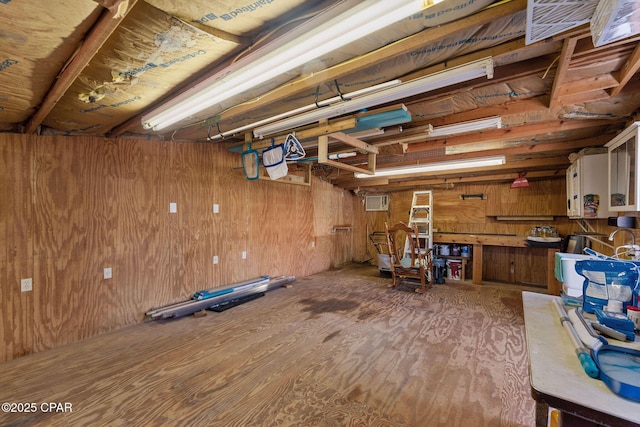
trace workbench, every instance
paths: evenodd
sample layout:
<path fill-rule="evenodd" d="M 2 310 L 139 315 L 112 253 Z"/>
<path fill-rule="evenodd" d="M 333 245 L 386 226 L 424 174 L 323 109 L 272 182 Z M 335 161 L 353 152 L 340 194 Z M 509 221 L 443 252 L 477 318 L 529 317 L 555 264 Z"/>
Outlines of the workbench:
<path fill-rule="evenodd" d="M 547 426 L 548 407 L 560 410 L 561 427 L 622 426 L 640 426 L 640 403 L 621 397 L 609 390 L 603 381 L 589 377 L 584 371 L 566 332 L 560 322 L 553 300 L 560 297 L 529 292 L 522 292 L 529 367 L 530 384 L 532 395 L 536 402 L 536 427 Z"/>
<path fill-rule="evenodd" d="M 483 246 L 528 247 L 526 236 L 483 234 L 478 234 L 448 233 L 438 232 L 433 234 L 434 243 L 453 243 L 467 245 L 473 245 L 472 258 L 472 283 L 478 285 L 482 284 L 483 270 Z M 554 295 L 560 295 L 561 283 L 557 281 L 554 274 L 555 258 L 555 254 L 560 251 L 558 248 L 547 248 L 547 293 Z"/>

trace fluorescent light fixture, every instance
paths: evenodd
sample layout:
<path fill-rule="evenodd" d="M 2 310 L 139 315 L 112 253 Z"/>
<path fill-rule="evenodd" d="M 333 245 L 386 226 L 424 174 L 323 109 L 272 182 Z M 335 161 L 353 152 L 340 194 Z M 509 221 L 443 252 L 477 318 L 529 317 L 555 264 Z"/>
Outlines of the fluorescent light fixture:
<path fill-rule="evenodd" d="M 298 114 L 321 107 L 325 107 L 333 103 L 340 101 L 344 98 L 349 99 L 387 88 L 400 85 L 402 80 L 393 80 L 381 84 L 362 89 L 352 92 L 346 93 L 341 96 L 337 96 L 292 110 L 246 125 L 208 137 L 208 140 L 215 140 L 223 138 L 279 120 Z"/>
<path fill-rule="evenodd" d="M 439 1 L 437 0 L 371 0 L 359 1 L 351 0 L 337 5 L 311 19 L 286 35 L 236 62 L 228 68 L 198 84 L 173 100 L 156 109 L 142 118 L 142 123 L 146 129 L 159 130 L 170 126 L 203 110 L 273 79 L 326 54 L 409 16 Z"/>
<path fill-rule="evenodd" d="M 365 178 L 412 174 L 463 169 L 493 166 L 505 164 L 505 156 L 493 156 L 481 158 L 465 160 L 447 161 L 423 164 L 419 165 L 380 169 L 376 170 L 373 175 L 361 173 L 354 173 L 355 178 Z"/>
<path fill-rule="evenodd" d="M 285 119 L 254 129 L 254 137 L 262 137 L 309 124 L 322 120 L 350 113 L 374 106 L 394 101 L 444 87 L 482 77 L 493 78 L 493 60 L 489 57 L 459 66 L 454 67 L 403 83 L 400 85 L 385 89 L 322 108 Z"/>
<path fill-rule="evenodd" d="M 453 124 L 431 128 L 433 129 L 428 132 L 430 137 L 441 137 L 455 134 L 479 131 L 489 129 L 501 129 L 501 117 L 497 116 L 492 117 Z"/>

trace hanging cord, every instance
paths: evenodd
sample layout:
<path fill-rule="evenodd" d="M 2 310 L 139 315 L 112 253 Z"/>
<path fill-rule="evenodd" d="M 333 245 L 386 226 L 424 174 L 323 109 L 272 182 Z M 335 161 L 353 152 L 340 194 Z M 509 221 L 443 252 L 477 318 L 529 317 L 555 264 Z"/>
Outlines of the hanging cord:
<path fill-rule="evenodd" d="M 319 97 L 319 93 L 320 85 L 316 86 L 316 89 L 314 97 L 314 102 L 317 108 L 321 108 L 323 107 L 318 104 Z"/>
<path fill-rule="evenodd" d="M 225 137 L 220 128 L 220 123 L 218 122 L 216 122 L 217 132 L 218 130 L 218 135 L 222 141 L 223 139 L 224 141 Z M 207 140 L 210 141 L 211 141 L 212 136 L 211 135 L 211 130 L 212 126 L 210 124 L 207 129 Z"/>
<path fill-rule="evenodd" d="M 345 97 L 340 88 L 340 86 L 337 80 L 338 79 L 334 79 L 334 84 L 335 82 L 336 89 L 342 101 L 347 101 L 351 99 L 352 98 L 349 98 Z"/>
<path fill-rule="evenodd" d="M 560 58 L 560 56 L 559 56 L 555 58 L 546 70 L 542 77 L 542 79 L 545 79 L 550 70 L 554 65 Z"/>

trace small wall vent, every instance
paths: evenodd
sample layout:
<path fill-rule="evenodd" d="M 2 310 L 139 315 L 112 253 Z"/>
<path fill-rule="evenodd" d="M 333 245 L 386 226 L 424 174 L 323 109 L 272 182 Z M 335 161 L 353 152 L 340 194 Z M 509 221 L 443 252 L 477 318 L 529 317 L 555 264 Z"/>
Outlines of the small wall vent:
<path fill-rule="evenodd" d="M 389 203 L 389 195 L 372 195 L 365 197 L 365 211 L 388 211 Z"/>

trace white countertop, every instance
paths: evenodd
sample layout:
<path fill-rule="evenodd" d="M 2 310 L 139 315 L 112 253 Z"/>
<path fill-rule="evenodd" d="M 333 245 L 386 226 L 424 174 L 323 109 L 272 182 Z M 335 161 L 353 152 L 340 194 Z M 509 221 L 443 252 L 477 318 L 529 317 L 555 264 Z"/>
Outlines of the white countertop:
<path fill-rule="evenodd" d="M 549 396 L 625 420 L 640 424 L 640 403 L 620 397 L 608 389 L 602 381 L 591 378 L 585 373 L 571 344 L 567 333 L 562 326 L 553 301 L 559 297 L 523 291 L 523 301 L 527 344 L 529 359 L 530 382 L 533 389 L 540 394 Z"/>

